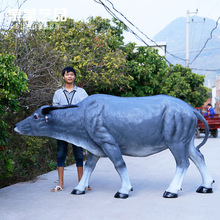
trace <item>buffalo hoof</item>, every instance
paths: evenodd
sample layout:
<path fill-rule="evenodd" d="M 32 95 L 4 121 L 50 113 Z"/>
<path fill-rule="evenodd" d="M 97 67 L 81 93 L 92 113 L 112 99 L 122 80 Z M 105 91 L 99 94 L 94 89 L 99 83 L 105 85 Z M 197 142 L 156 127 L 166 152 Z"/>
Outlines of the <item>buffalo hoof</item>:
<path fill-rule="evenodd" d="M 124 199 L 128 198 L 128 194 L 124 194 L 119 192 L 117 192 L 114 197 L 115 198 L 119 198 Z"/>
<path fill-rule="evenodd" d="M 164 198 L 177 198 L 178 196 L 178 194 L 165 191 L 163 195 Z"/>
<path fill-rule="evenodd" d="M 203 186 L 201 186 L 195 191 L 198 193 L 213 193 L 213 192 L 212 188 L 207 188 Z"/>
<path fill-rule="evenodd" d="M 85 191 L 82 191 L 75 189 L 70 193 L 76 195 L 81 195 L 85 194 Z"/>

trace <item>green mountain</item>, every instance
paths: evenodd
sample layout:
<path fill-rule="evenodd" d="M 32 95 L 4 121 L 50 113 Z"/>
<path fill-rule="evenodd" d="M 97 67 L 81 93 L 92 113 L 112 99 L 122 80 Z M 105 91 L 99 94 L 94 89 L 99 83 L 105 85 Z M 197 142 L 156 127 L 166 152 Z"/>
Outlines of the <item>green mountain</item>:
<path fill-rule="evenodd" d="M 194 16 L 190 17 L 189 40 L 189 58 L 190 56 L 189 67 L 196 73 L 201 74 L 206 76 L 205 85 L 208 86 L 213 86 L 215 83 L 215 76 L 220 73 L 220 23 L 218 26 L 215 20 Z M 173 64 L 180 64 L 185 66 L 186 52 L 186 18 L 180 17 L 175 20 L 168 25 L 153 38 L 157 42 L 166 42 L 167 46 L 167 52 L 166 54 L 167 60 Z"/>

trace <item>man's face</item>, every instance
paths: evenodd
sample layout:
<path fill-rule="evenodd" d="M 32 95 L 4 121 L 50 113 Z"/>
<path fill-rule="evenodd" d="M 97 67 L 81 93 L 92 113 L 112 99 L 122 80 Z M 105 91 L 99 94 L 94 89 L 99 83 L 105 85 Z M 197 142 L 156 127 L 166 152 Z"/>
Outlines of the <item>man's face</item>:
<path fill-rule="evenodd" d="M 67 71 L 66 71 L 63 77 L 63 79 L 65 82 L 65 83 L 69 84 L 73 84 L 75 79 L 75 74 L 72 72 L 68 72 L 67 74 Z"/>

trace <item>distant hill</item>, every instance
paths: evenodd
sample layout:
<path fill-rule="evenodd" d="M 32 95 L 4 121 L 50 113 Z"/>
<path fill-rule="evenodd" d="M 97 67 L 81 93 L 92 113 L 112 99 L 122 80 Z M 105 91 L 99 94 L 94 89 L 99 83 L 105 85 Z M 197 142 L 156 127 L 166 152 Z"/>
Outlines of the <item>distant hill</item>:
<path fill-rule="evenodd" d="M 205 86 L 213 86 L 215 83 L 215 76 L 220 73 L 220 23 L 218 26 L 212 33 L 212 38 L 207 42 L 206 46 L 202 52 L 195 61 L 193 61 L 203 47 L 207 39 L 211 38 L 210 33 L 214 29 L 216 25 L 216 21 L 206 18 L 196 16 L 194 17 L 190 17 L 190 30 L 189 34 L 190 40 L 190 50 L 190 63 L 189 67 L 193 69 L 193 72 L 204 75 L 206 75 Z M 157 42 L 166 42 L 167 46 L 167 51 L 172 54 L 181 58 L 184 59 L 186 58 L 186 18 L 180 17 L 175 20 L 168 25 L 153 38 Z M 167 53 L 166 55 L 167 59 L 173 64 L 179 63 L 185 67 L 185 61 L 178 59 Z M 215 71 L 208 71 L 210 70 L 217 70 Z"/>

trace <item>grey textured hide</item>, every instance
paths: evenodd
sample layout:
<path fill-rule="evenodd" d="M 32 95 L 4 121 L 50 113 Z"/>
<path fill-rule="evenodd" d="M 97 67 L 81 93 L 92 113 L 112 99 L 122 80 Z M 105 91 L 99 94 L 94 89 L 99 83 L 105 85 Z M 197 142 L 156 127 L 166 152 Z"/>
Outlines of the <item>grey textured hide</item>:
<path fill-rule="evenodd" d="M 164 95 L 159 95 L 148 97 L 129 98 L 98 94 L 90 96 L 85 99 L 76 106 L 65 106 L 62 108 L 44 106 L 37 110 L 34 114 L 20 122 L 16 125 L 15 131 L 21 134 L 36 136 L 45 136 L 63 140 L 85 148 L 91 153 L 85 166 L 83 177 L 79 184 L 75 189 L 76 194 L 83 192 L 89 183 L 90 176 L 100 156 L 101 157 L 108 157 L 113 163 L 121 178 L 122 184 L 121 188 L 115 197 L 120 198 L 127 198 L 129 192 L 132 188 L 124 161 L 122 155 L 141 157 L 148 156 L 162 151 L 169 148 L 173 155 L 176 161 L 176 172 L 173 180 L 168 188 L 164 197 L 177 197 L 177 193 L 181 188 L 182 180 L 189 165 L 189 157 L 196 164 L 202 176 L 203 182 L 202 186 L 210 190 L 213 180 L 208 172 L 202 155 L 198 149 L 207 141 L 209 131 L 207 122 L 198 111 L 180 99 Z M 194 136 L 198 118 L 204 123 L 206 128 L 206 136 L 200 145 L 196 149 L 194 145 Z"/>

